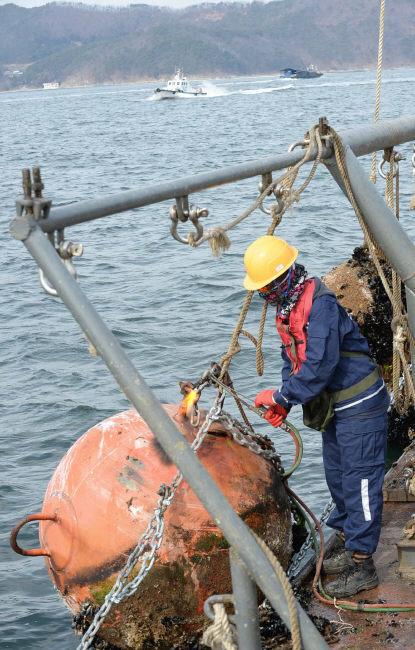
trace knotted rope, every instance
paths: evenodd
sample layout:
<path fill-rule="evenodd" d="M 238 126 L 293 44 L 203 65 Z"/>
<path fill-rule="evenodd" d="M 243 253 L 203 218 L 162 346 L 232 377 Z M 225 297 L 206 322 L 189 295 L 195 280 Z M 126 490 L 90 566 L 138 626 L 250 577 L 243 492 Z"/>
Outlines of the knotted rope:
<path fill-rule="evenodd" d="M 214 616 L 214 620 L 210 626 L 203 632 L 202 643 L 213 650 L 237 650 L 236 635 L 236 630 L 234 625 L 229 620 L 225 607 L 222 603 L 213 603 Z"/>
<path fill-rule="evenodd" d="M 262 206 L 265 199 L 278 187 L 280 188 L 282 213 L 286 211 L 292 204 L 299 201 L 302 193 L 310 183 L 320 162 L 322 145 L 318 130 L 318 126 L 314 126 L 309 133 L 309 142 L 304 157 L 297 163 L 291 167 L 282 175 L 265 187 L 255 201 L 239 215 L 228 223 L 222 226 L 217 226 L 207 230 L 203 236 L 197 241 L 189 239 L 189 244 L 194 247 L 198 247 L 208 241 L 211 247 L 213 256 L 217 256 L 230 247 L 231 243 L 227 233 L 234 228 L 251 215 L 254 211 Z M 301 186 L 295 190 L 292 186 L 298 176 L 299 169 L 310 159 L 316 144 L 317 146 L 317 156 L 307 177 Z M 274 206 L 274 211 L 278 210 L 278 206 Z M 273 235 L 273 231 L 268 233 Z"/>
<path fill-rule="evenodd" d="M 295 165 L 290 168 L 278 179 L 269 184 L 254 203 L 237 218 L 224 228 L 230 229 L 253 212 L 253 210 L 260 206 L 265 198 L 278 187 L 280 202 L 271 206 L 272 221 L 267 231 L 266 235 L 273 235 L 284 214 L 293 203 L 299 201 L 301 195 L 308 186 L 314 177 L 322 156 L 323 146 L 318 126 L 310 128 L 307 149 L 303 158 Z M 220 378 L 222 381 L 234 355 L 240 351 L 239 338 L 242 333 L 252 341 L 256 349 L 256 367 L 258 375 L 262 375 L 264 371 L 264 362 L 262 347 L 267 310 L 267 304 L 263 306 L 260 320 L 258 337 L 256 338 L 243 328 L 244 323 L 252 301 L 255 291 L 247 291 L 238 320 L 233 331 L 227 352 L 222 357 L 220 362 L 222 367 Z M 299 188 L 292 188 L 302 166 L 310 159 L 315 147 L 317 148 L 317 153 L 309 173 Z"/>

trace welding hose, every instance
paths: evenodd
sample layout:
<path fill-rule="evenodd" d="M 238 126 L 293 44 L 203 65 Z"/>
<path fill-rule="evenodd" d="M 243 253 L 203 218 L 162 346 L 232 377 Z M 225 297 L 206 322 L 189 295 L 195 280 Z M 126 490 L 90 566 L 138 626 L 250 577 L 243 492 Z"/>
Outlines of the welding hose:
<path fill-rule="evenodd" d="M 280 428 L 289 433 L 294 442 L 295 446 L 295 456 L 294 461 L 290 468 L 283 473 L 283 478 L 287 478 L 291 476 L 301 463 L 303 455 L 303 444 L 301 436 L 299 430 L 291 423 L 285 420 L 281 423 Z"/>
<path fill-rule="evenodd" d="M 324 537 L 322 527 L 319 521 L 309 507 L 286 485 L 287 492 L 295 502 L 298 508 L 305 520 L 309 528 L 312 537 L 317 559 L 315 575 L 313 580 L 312 589 L 314 594 L 319 601 L 325 604 L 334 606 L 341 609 L 355 611 L 371 612 L 378 613 L 415 611 L 415 604 L 386 603 L 383 605 L 355 603 L 354 601 L 332 598 L 325 592 L 320 576 L 324 557 Z M 320 541 L 320 549 L 319 547 L 315 530 L 318 530 Z"/>

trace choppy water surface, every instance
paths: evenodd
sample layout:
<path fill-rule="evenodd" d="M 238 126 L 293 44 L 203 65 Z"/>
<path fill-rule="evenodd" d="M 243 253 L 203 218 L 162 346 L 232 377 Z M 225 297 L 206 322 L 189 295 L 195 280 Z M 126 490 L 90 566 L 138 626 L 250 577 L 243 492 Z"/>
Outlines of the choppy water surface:
<path fill-rule="evenodd" d="M 211 80 L 208 97 L 174 102 L 149 102 L 153 86 L 148 84 L 0 94 L 2 171 L 0 177 L 2 253 L 1 257 L 0 360 L 2 369 L 1 540 L 1 646 L 8 649 L 75 648 L 76 642 L 70 629 L 70 617 L 50 583 L 42 559 L 17 557 L 8 547 L 7 536 L 13 524 L 28 513 L 39 511 L 49 478 L 62 455 L 78 436 L 98 421 L 128 406 L 101 360 L 89 357 L 84 338 L 63 305 L 46 296 L 39 287 L 35 265 L 22 245 L 8 236 L 8 223 L 13 214 L 15 197 L 20 191 L 20 168 L 37 164 L 42 166 L 47 195 L 57 204 L 132 188 L 281 152 L 324 114 L 338 129 L 370 122 L 373 108 L 373 73 L 369 72 L 327 73 L 320 79 L 291 81 L 268 77 Z M 242 300 L 242 254 L 246 246 L 266 229 L 268 218 L 260 212 L 232 233 L 232 249 L 217 261 L 206 248 L 194 250 L 174 242 L 169 234 L 168 204 L 161 204 L 72 228 L 69 238 L 85 243 L 85 255 L 78 263 L 80 283 L 162 402 L 178 401 L 178 379 L 195 378 L 225 350 Z M 286 216 L 278 232 L 296 245 L 312 274 L 321 274 L 343 260 L 362 239 L 355 218 L 327 173 L 322 169 L 298 206 Z M 257 389 L 279 385 L 279 346 L 270 314 L 265 342 L 266 374 L 260 379 L 256 377 L 253 351 L 247 341 L 234 363 L 233 376 L 242 393 L 253 396 Z M 222 224 L 238 214 L 256 197 L 257 179 L 222 188 L 192 197 L 193 202 L 210 209 L 209 225 Z M 304 436 L 305 450 L 304 461 L 291 484 L 319 512 L 327 499 L 322 469 L 319 434 L 307 431 Z M 383 88 L 383 114 L 386 118 L 412 113 L 415 99 L 415 70 L 386 71 Z M 402 167 L 402 223 L 413 233 L 413 215 L 408 210 L 411 189 L 410 145 L 401 148 L 408 156 Z M 277 432 L 274 439 L 284 459 L 289 462 L 293 446 L 283 433 Z M 247 322 L 250 330 L 256 331 L 261 304 L 256 298 Z M 26 544 L 37 545 L 36 529 L 23 537 Z M 299 424 L 299 412 L 292 417 Z"/>

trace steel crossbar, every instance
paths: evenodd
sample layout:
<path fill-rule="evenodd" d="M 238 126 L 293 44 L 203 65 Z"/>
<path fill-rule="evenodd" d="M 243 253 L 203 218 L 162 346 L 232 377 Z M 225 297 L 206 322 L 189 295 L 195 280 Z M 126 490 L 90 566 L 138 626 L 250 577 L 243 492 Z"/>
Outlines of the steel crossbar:
<path fill-rule="evenodd" d="M 167 200 L 185 196 L 208 189 L 281 170 L 293 165 L 300 161 L 305 153 L 300 147 L 293 151 L 227 167 L 218 170 L 196 174 L 173 181 L 161 182 L 139 189 L 128 190 L 112 195 L 51 208 L 48 219 L 40 224 L 45 233 L 60 230 L 66 227 Z M 340 133 L 344 143 L 349 146 L 357 157 L 407 142 L 415 139 L 415 116 L 411 116 L 382 122 L 344 131 Z M 325 148 L 322 158 L 329 158 L 332 153 L 330 148 Z M 316 152 L 309 159 L 314 160 Z"/>

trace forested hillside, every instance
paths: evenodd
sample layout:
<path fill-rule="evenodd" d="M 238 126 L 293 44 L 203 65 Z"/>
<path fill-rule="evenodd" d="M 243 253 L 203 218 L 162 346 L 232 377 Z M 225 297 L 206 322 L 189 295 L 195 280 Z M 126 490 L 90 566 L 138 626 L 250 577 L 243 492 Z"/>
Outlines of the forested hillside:
<path fill-rule="evenodd" d="M 10 4 L 0 6 L 0 44 L 1 88 L 26 85 L 37 86 L 46 81 L 58 81 L 65 84 L 79 84 L 127 81 L 170 76 L 176 66 L 182 66 L 189 76 L 210 76 L 228 74 L 250 74 L 275 72 L 285 66 L 301 67 L 312 63 L 325 70 L 374 66 L 376 58 L 379 1 L 375 0 L 283 0 L 278 2 L 270 2 L 202 4 L 178 10 L 140 4 L 120 9 L 105 9 L 86 5 L 53 3 L 30 9 Z M 384 62 L 386 66 L 415 65 L 415 0 L 393 0 L 387 10 Z"/>

